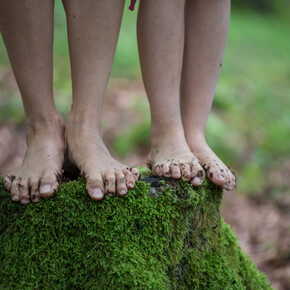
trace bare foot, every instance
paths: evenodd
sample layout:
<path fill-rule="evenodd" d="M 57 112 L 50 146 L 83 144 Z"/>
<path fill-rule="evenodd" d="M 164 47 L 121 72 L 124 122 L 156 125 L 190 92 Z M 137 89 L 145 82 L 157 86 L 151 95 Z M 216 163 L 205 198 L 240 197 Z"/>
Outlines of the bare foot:
<path fill-rule="evenodd" d="M 191 149 L 193 153 L 199 160 L 203 167 L 206 171 L 209 178 L 213 183 L 221 187 L 226 190 L 231 190 L 235 189 L 237 184 L 237 180 L 235 175 L 216 155 L 211 149 L 208 145 L 204 138 L 197 138 L 192 142 L 188 142 Z M 196 141 L 201 140 L 203 141 Z"/>
<path fill-rule="evenodd" d="M 187 144 L 183 135 L 181 134 L 171 134 L 173 135 L 151 137 L 151 150 L 148 159 L 148 164 L 152 167 L 152 171 L 153 175 L 158 176 L 171 177 L 175 179 L 181 179 L 185 181 L 190 181 L 193 185 L 198 186 L 203 182 L 204 176 L 204 172 L 198 160 L 191 151 Z"/>
<path fill-rule="evenodd" d="M 139 172 L 137 168 L 130 168 L 113 159 L 96 130 L 88 127 L 89 126 L 81 126 L 67 122 L 66 126 L 66 130 L 68 145 L 68 155 L 69 161 L 79 168 L 81 175 L 87 180 L 87 191 L 90 197 L 95 200 L 101 200 L 106 193 L 110 196 L 117 194 L 121 196 L 127 195 L 128 189 L 133 189 L 135 185 L 135 181 L 139 179 Z"/>
<path fill-rule="evenodd" d="M 62 119 L 58 119 L 54 124 L 36 124 L 33 129 L 30 125 L 27 128 L 27 149 L 23 163 L 19 166 L 11 173 L 4 178 L 4 185 L 7 191 L 11 191 L 11 197 L 14 202 L 19 202 L 24 205 L 28 204 L 31 202 L 35 203 L 40 201 L 41 199 L 50 197 L 57 191 L 61 177 L 61 173 L 64 156 L 64 127 Z"/>

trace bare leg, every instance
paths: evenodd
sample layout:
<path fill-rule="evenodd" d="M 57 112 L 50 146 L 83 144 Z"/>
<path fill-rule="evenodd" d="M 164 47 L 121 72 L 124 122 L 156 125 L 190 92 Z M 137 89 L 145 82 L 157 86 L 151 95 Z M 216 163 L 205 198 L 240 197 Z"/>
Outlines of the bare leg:
<path fill-rule="evenodd" d="M 54 0 L 0 0 L 0 28 L 21 94 L 27 119 L 27 142 L 28 148 L 23 163 L 10 174 L 4 178 L 4 184 L 7 190 L 11 192 L 12 201 L 19 201 L 23 204 L 40 201 L 41 197 L 49 197 L 57 190 L 63 162 L 64 148 L 64 124 L 54 105 L 52 82 L 52 68 L 53 22 Z"/>
<path fill-rule="evenodd" d="M 185 180 L 189 180 L 196 185 L 201 185 L 203 178 L 203 171 L 196 158 L 192 153 L 187 144 L 184 134 L 180 111 L 180 84 L 183 52 L 184 30 L 184 0 L 145 0 L 140 2 L 138 21 L 138 38 L 139 52 L 143 78 L 151 109 L 151 117 L 152 121 L 151 132 L 151 149 L 149 157 L 149 163 L 152 167 L 153 175 L 177 178 L 181 177 Z"/>
<path fill-rule="evenodd" d="M 209 177 L 214 183 L 223 187 L 224 189 L 231 190 L 236 186 L 236 181 L 235 177 L 223 163 L 214 153 L 207 144 L 205 138 L 205 130 L 208 117 L 211 107 L 223 59 L 228 31 L 230 11 L 230 0 L 223 0 L 219 1 L 209 0 L 191 0 L 186 2 L 185 16 L 185 46 L 181 89 L 182 93 L 182 115 L 186 138 L 189 146 L 194 154 L 195 154 L 207 172 Z"/>
<path fill-rule="evenodd" d="M 70 161 L 80 169 L 81 173 L 87 180 L 87 190 L 89 195 L 92 199 L 99 200 L 103 198 L 104 193 L 126 195 L 128 188 L 133 188 L 136 180 L 139 174 L 137 168 L 131 169 L 135 174 L 132 173 L 128 167 L 120 163 L 111 157 L 102 140 L 101 124 L 103 99 L 112 65 L 115 50 L 120 28 L 124 5 L 124 0 L 63 0 L 67 18 L 73 89 L 73 105 L 66 124 L 66 129 L 68 144 L 68 153 Z"/>

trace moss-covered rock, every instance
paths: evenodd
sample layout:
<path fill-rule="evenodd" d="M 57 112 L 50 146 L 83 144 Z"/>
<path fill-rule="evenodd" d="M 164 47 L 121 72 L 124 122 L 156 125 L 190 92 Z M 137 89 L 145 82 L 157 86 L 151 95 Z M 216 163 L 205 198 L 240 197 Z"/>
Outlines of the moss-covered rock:
<path fill-rule="evenodd" d="M 87 196 L 85 184 L 82 179 L 62 184 L 56 196 L 40 203 L 23 206 L 12 202 L 8 193 L 4 190 L 0 179 L 0 289 L 216 289 L 272 289 L 266 278 L 240 249 L 236 238 L 229 227 L 220 216 L 219 209 L 222 197 L 222 191 L 207 181 L 199 188 L 193 187 L 187 183 L 148 177 L 144 177 L 126 197 L 106 197 L 102 202 L 94 202 Z"/>

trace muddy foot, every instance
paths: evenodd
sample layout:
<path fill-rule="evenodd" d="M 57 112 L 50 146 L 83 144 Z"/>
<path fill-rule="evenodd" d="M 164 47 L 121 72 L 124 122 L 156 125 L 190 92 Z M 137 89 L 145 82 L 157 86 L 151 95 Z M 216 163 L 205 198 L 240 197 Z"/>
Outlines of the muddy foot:
<path fill-rule="evenodd" d="M 68 157 L 70 162 L 79 168 L 81 175 L 87 180 L 87 191 L 90 197 L 95 200 L 102 200 L 105 194 L 112 196 L 116 194 L 120 196 L 123 196 L 127 194 L 128 190 L 134 188 L 136 182 L 139 178 L 139 172 L 137 168 L 130 168 L 127 166 L 120 163 L 113 158 L 111 156 L 104 144 L 101 138 L 96 131 L 87 127 L 81 127 L 74 124 L 67 123 L 66 128 L 68 147 Z"/>
<path fill-rule="evenodd" d="M 151 146 L 151 150 L 148 159 L 148 163 L 152 170 L 153 175 L 158 176 L 171 177 L 175 179 L 181 179 L 185 181 L 190 181 L 193 185 L 198 186 L 202 184 L 204 177 L 204 172 L 198 160 L 195 156 L 190 150 L 186 142 L 184 137 L 180 136 L 180 138 L 174 135 L 175 136 L 169 136 L 163 137 L 158 140 L 159 141 L 155 140 Z"/>
<path fill-rule="evenodd" d="M 190 144 L 190 147 L 193 153 L 199 160 L 203 167 L 207 173 L 207 175 L 212 182 L 226 190 L 231 190 L 235 189 L 237 184 L 237 180 L 235 175 L 216 155 L 211 149 L 205 141 L 198 143 Z"/>
<path fill-rule="evenodd" d="M 64 156 L 64 127 L 62 121 L 57 121 L 56 124 L 42 124 L 37 126 L 37 129 L 27 128 L 27 149 L 23 163 L 16 168 L 13 172 L 4 177 L 4 185 L 7 191 L 11 192 L 11 197 L 14 202 L 19 202 L 24 205 L 38 202 L 43 198 L 51 197 L 58 189 L 61 178 L 61 173 Z"/>

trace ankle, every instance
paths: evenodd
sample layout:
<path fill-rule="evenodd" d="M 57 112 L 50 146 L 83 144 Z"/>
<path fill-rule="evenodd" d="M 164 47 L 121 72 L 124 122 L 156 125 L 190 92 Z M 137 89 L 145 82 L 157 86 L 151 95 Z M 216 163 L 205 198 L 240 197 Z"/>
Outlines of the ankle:
<path fill-rule="evenodd" d="M 72 111 L 71 111 L 68 116 L 65 126 L 68 131 L 72 130 L 73 129 L 81 133 L 84 132 L 89 131 L 91 135 L 96 133 L 101 136 L 102 134 L 102 125 L 101 120 L 93 118 L 93 119 L 86 116 L 87 115 L 82 116 L 77 114 Z"/>
<path fill-rule="evenodd" d="M 175 127 L 176 128 L 170 127 L 172 128 L 158 128 L 158 130 L 152 130 L 151 128 L 150 139 L 151 146 L 158 146 L 161 144 L 171 142 L 174 140 L 177 142 L 184 141 L 185 143 L 185 138 L 183 128 Z"/>
<path fill-rule="evenodd" d="M 26 124 L 27 131 L 28 131 L 35 134 L 41 133 L 45 131 L 46 132 L 61 130 L 62 132 L 64 129 L 64 122 L 60 114 L 56 113 L 55 115 L 52 115 L 48 117 L 41 117 L 37 119 L 34 119 L 28 118 Z"/>
<path fill-rule="evenodd" d="M 205 137 L 205 136 L 204 132 L 193 131 L 185 135 L 186 136 L 186 140 L 190 148 L 202 146 L 204 146 L 204 144 L 207 144 Z"/>

